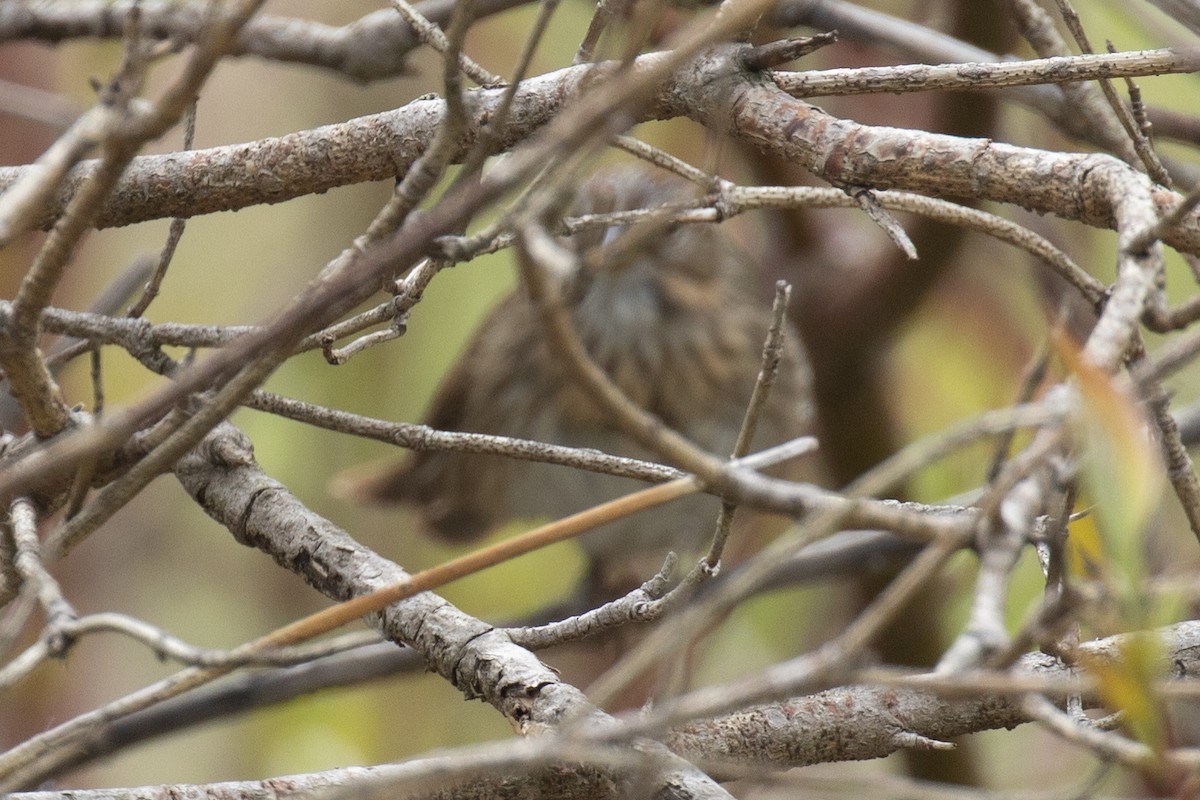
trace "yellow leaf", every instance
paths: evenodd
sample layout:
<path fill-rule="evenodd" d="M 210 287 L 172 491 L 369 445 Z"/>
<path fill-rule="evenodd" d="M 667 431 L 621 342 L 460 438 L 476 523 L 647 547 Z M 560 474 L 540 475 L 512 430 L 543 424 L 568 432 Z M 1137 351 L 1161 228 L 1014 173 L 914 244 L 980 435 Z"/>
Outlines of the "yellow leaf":
<path fill-rule="evenodd" d="M 1095 514 L 1089 514 L 1070 523 L 1066 552 L 1068 569 L 1072 575 L 1087 580 L 1101 579 L 1104 565 L 1108 562 L 1108 555 L 1096 521 Z"/>
<path fill-rule="evenodd" d="M 1160 675 L 1163 658 L 1159 641 L 1153 634 L 1128 635 L 1119 645 L 1119 658 L 1114 661 L 1101 661 L 1095 658 L 1081 657 L 1081 665 L 1097 678 L 1101 699 L 1107 707 L 1123 712 L 1122 725 L 1136 738 L 1160 753 L 1165 745 L 1165 731 L 1161 706 L 1153 690 L 1153 682 Z"/>
<path fill-rule="evenodd" d="M 1159 503 L 1166 480 L 1159 450 L 1144 412 L 1125 380 L 1115 378 L 1084 359 L 1073 343 L 1059 338 L 1058 351 L 1075 378 L 1082 404 L 1072 423 L 1083 454 L 1082 478 L 1094 505 L 1095 524 L 1102 544 L 1101 575 L 1122 600 L 1127 613 L 1138 618 L 1126 620 L 1136 625 L 1144 622 L 1137 600 L 1145 575 L 1142 553 L 1142 538 L 1147 522 Z M 1089 558 L 1097 552 L 1093 542 L 1088 548 Z"/>

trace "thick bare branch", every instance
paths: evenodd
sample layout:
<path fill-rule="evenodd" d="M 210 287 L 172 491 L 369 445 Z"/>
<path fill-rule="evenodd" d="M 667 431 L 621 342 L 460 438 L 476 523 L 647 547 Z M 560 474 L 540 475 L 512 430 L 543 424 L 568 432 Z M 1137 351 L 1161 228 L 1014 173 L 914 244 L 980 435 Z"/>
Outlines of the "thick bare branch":
<path fill-rule="evenodd" d="M 770 88 L 770 83 L 742 69 L 737 46 L 710 52 L 674 76 L 642 117 L 693 116 L 765 150 L 789 157 L 800 156 L 813 170 L 836 182 L 957 197 L 982 197 L 1105 227 L 1114 227 L 1110 204 L 1083 182 L 1101 157 L 1053 153 L 997 143 L 862 126 L 840 120 Z M 442 120 L 443 102 L 420 99 L 400 109 L 274 139 L 135 160 L 97 224 L 101 226 L 122 225 L 167 216 L 188 216 L 275 202 L 363 181 L 390 179 L 406 170 L 429 144 Z M 578 91 L 592 67 L 584 64 L 526 80 L 514 95 L 507 126 L 497 136 L 496 147 L 504 150 L 550 121 Z M 460 160 L 474 143 L 481 123 L 497 111 L 503 90 L 478 90 L 469 94 L 475 113 L 453 158 Z M 1165 238 L 1173 247 L 1200 253 L 1200 222 L 1193 211 Z M 665 54 L 650 54 L 634 60 L 633 71 L 652 71 Z M 26 168 L 0 168 L 0 191 L 12 183 Z M 1180 198 L 1167 190 L 1154 191 L 1159 208 L 1175 207 Z M 71 174 L 64 191 L 68 195 L 92 166 L 85 164 Z"/>
<path fill-rule="evenodd" d="M 330 70 L 362 83 L 406 74 L 408 54 L 421 43 L 414 31 L 391 10 L 379 10 L 339 28 L 308 20 L 264 15 L 254 20 L 239 34 L 230 55 L 251 56 L 286 63 L 305 64 Z M 55 43 L 84 38 L 115 38 L 121 35 L 124 19 L 135 4 L 132 0 L 41 3 L 21 0 L 0 4 L 0 41 L 24 39 Z M 195 42 L 201 33 L 206 7 L 204 2 L 150 2 L 139 3 L 147 36 L 169 41 Z M 445 0 L 429 0 L 416 6 L 424 17 L 440 25 L 448 22 L 454 4 Z M 485 17 L 524 4 L 530 0 L 479 0 L 478 14 Z"/>

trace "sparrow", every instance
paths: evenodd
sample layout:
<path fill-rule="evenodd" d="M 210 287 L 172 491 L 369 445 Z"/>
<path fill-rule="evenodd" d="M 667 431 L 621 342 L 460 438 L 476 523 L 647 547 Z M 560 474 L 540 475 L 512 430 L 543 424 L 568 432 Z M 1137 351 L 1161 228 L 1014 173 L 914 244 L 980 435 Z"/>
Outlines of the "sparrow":
<path fill-rule="evenodd" d="M 564 279 L 562 295 L 586 352 L 633 402 L 707 451 L 720 456 L 731 455 L 760 367 L 763 344 L 771 318 L 769 299 L 759 295 L 761 267 L 720 225 L 695 223 L 663 226 L 637 237 L 636 225 L 593 228 L 563 238 L 561 243 L 579 255 L 575 272 Z M 656 457 L 631 439 L 555 359 L 531 301 L 520 288 L 500 302 L 481 325 L 438 390 L 424 422 L 433 428 L 522 438 L 650 460 Z M 635 480 L 555 465 L 450 451 L 422 451 L 361 477 L 340 482 L 340 493 L 364 502 L 405 504 L 417 510 L 424 529 L 439 539 L 472 542 L 512 519 L 560 518 L 643 487 Z M 693 496 L 604 525 L 580 538 L 590 566 L 592 592 L 610 597 L 637 586 L 659 570 L 668 551 L 697 555 L 711 537 L 721 501 L 712 496 Z M 776 382 L 762 411 L 752 451 L 812 432 L 811 373 L 799 338 L 789 329 Z M 691 185 L 640 166 L 603 171 L 583 184 L 568 217 L 656 207 L 688 199 Z"/>

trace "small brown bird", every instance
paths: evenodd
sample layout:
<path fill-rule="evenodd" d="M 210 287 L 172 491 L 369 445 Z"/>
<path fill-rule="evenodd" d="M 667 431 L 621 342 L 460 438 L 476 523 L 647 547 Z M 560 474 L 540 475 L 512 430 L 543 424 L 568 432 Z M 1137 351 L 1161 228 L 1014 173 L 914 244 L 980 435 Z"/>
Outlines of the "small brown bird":
<path fill-rule="evenodd" d="M 733 448 L 760 365 L 762 345 L 770 318 L 768 301 L 756 297 L 756 265 L 717 225 L 689 224 L 662 229 L 638 240 L 636 248 L 609 247 L 628 232 L 620 226 L 590 230 L 563 241 L 581 255 L 579 272 L 568 279 L 563 292 L 577 330 L 589 354 L 633 401 L 708 451 L 727 456 Z M 519 290 L 502 301 L 482 325 L 436 395 L 426 423 L 437 429 L 506 435 L 642 458 L 655 458 L 627 437 L 555 361 L 530 301 Z M 473 540 L 512 518 L 562 517 L 642 487 L 635 481 L 557 466 L 461 452 L 416 452 L 408 460 L 362 480 L 342 482 L 341 492 L 364 501 L 408 503 L 418 509 L 430 531 L 444 540 Z M 593 593 L 608 595 L 634 587 L 654 573 L 672 548 L 691 557 L 711 536 L 719 504 L 716 498 L 697 496 L 605 525 L 581 538 L 592 565 Z M 788 335 L 780 372 L 759 424 L 755 450 L 806 434 L 811 426 L 810 374 L 798 338 Z M 689 185 L 636 167 L 604 171 L 583 185 L 572 215 L 653 207 L 687 198 Z M 605 258 L 612 249 L 625 250 L 621 259 Z"/>

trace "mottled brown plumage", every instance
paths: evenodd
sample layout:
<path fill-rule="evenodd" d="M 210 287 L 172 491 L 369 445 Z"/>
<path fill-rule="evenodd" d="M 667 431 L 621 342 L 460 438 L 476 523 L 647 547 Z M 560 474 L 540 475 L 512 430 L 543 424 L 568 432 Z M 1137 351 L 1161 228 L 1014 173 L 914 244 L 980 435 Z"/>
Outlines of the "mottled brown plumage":
<path fill-rule="evenodd" d="M 592 230 L 567 239 L 586 266 L 568 280 L 565 293 L 577 331 L 590 354 L 633 401 L 707 450 L 724 456 L 732 450 L 759 368 L 761 349 L 770 318 L 768 300 L 756 297 L 754 263 L 717 226 L 693 224 L 658 230 L 617 264 L 600 251 L 626 232 L 618 228 Z M 505 435 L 654 459 L 612 424 L 607 415 L 555 363 L 531 303 L 518 291 L 501 302 L 484 322 L 441 387 L 426 421 L 433 428 Z M 511 518 L 563 516 L 639 488 L 637 482 L 557 466 L 451 452 L 421 452 L 402 463 L 349 487 L 360 500 L 411 503 L 434 534 L 453 540 L 472 540 Z M 714 497 L 694 497 L 602 527 L 582 540 L 602 584 L 614 587 L 650 576 L 670 548 L 693 555 L 711 534 L 718 506 Z M 689 186 L 636 167 L 605 172 L 584 185 L 572 214 L 650 207 L 688 197 Z M 808 431 L 810 411 L 809 373 L 797 338 L 789 334 L 780 376 L 762 417 L 754 447 L 770 446 Z"/>

